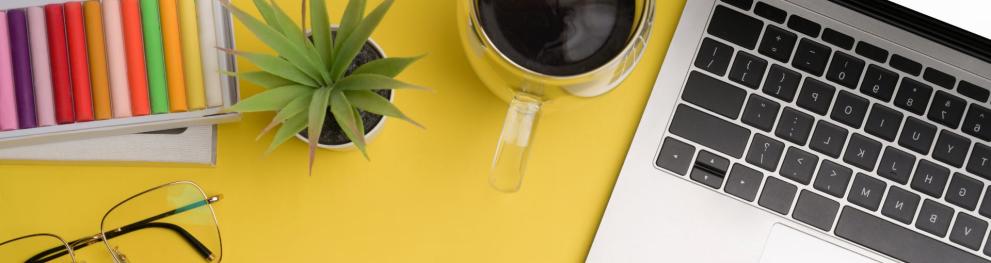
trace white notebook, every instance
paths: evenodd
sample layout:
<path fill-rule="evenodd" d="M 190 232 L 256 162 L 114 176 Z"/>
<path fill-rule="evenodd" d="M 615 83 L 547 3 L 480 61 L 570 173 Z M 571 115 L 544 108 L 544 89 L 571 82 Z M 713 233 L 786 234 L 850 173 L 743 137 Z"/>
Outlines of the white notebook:
<path fill-rule="evenodd" d="M 0 160 L 15 161 L 62 161 L 85 162 L 130 162 L 153 163 L 172 163 L 206 165 L 214 165 L 216 158 L 216 126 L 197 126 L 193 127 L 148 133 L 124 135 L 35 145 L 0 149 Z"/>

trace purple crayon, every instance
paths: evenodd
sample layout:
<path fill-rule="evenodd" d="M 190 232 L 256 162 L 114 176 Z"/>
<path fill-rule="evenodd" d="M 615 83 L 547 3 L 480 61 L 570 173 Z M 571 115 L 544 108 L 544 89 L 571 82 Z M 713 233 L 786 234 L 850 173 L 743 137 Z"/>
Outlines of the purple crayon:
<path fill-rule="evenodd" d="M 12 10 L 7 12 L 9 29 L 12 67 L 13 73 L 19 128 L 24 129 L 37 127 L 33 78 L 31 69 L 29 39 L 26 14 L 24 10 Z"/>

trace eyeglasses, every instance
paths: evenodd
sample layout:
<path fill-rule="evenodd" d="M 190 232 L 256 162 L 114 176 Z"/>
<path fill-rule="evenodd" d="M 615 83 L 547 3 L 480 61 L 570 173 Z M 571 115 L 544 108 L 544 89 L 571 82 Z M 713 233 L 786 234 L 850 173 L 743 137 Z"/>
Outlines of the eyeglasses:
<path fill-rule="evenodd" d="M 192 182 L 181 181 L 164 184 L 144 191 L 130 197 L 112 207 L 102 218 L 99 233 L 68 242 L 56 235 L 46 233 L 23 236 L 0 243 L 0 262 L 55 263 L 84 261 L 76 252 L 95 244 L 102 243 L 115 263 L 141 262 L 220 262 L 222 258 L 222 245 L 218 223 L 212 205 L 222 199 L 222 195 L 207 196 L 199 186 Z"/>

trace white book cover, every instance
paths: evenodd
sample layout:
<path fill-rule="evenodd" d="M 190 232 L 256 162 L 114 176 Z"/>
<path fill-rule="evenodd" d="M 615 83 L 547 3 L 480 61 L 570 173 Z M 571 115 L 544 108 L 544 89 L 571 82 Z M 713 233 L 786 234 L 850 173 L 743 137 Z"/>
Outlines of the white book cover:
<path fill-rule="evenodd" d="M 216 126 L 196 126 L 192 127 L 155 132 L 105 137 L 7 148 L 0 149 L 0 160 L 13 161 L 58 161 L 81 162 L 131 162 L 154 163 L 173 163 L 207 165 L 215 165 L 216 141 Z"/>

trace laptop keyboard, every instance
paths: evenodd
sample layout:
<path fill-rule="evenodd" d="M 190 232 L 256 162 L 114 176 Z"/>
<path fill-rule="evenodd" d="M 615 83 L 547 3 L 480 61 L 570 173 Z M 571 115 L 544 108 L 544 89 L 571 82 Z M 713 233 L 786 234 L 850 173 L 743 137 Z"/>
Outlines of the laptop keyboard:
<path fill-rule="evenodd" d="M 664 138 L 656 166 L 708 187 L 871 249 L 908 262 L 988 262 L 981 255 L 991 256 L 991 244 L 985 245 L 991 213 L 991 189 L 985 190 L 985 181 L 991 178 L 991 148 L 986 144 L 991 138 L 991 112 L 986 104 L 991 91 L 905 57 L 800 16 L 791 14 L 768 3 L 743 0 L 724 0 L 715 7 L 668 129 L 671 135 Z"/>

